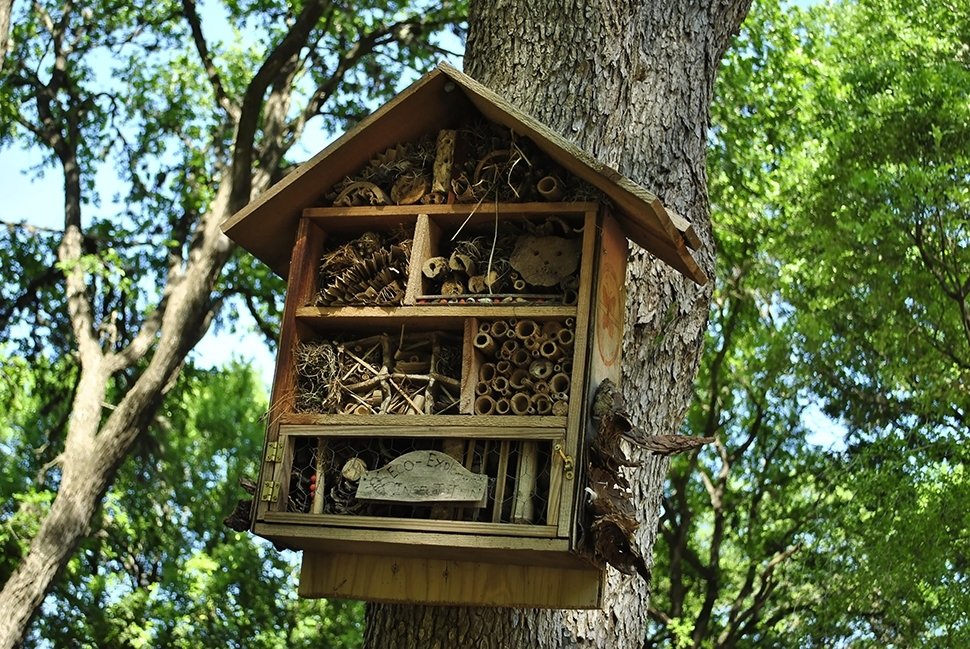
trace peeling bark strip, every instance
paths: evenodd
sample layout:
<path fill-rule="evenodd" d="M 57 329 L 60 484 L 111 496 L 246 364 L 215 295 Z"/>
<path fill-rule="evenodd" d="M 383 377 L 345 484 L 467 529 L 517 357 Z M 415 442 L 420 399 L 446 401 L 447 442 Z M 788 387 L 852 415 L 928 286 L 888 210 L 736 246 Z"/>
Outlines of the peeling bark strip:
<path fill-rule="evenodd" d="M 575 141 L 581 147 L 659 195 L 665 204 L 693 222 L 701 243 L 696 258 L 709 276 L 714 267 L 705 172 L 705 137 L 717 64 L 750 5 L 750 0 L 697 0 L 644 2 L 553 0 L 541 3 L 497 0 L 472 3 L 465 70 L 514 104 Z M 369 605 L 365 646 L 393 648 L 420 645 L 442 647 L 641 647 L 648 610 L 648 589 L 641 580 L 610 571 L 605 611 L 577 612 Z M 625 399 L 635 424 L 647 435 L 675 434 L 687 407 L 699 358 L 712 285 L 700 288 L 637 250 L 629 267 L 628 329 L 623 348 Z M 655 534 L 659 500 L 668 461 L 662 457 L 644 453 L 641 466 L 628 472 L 641 525 L 635 535 L 649 566 Z"/>

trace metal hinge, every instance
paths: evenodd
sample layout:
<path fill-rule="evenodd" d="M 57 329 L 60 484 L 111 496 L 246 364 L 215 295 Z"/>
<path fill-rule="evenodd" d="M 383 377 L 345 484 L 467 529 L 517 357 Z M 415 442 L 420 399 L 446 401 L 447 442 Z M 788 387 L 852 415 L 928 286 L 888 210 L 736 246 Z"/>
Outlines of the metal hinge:
<path fill-rule="evenodd" d="M 280 487 L 280 483 L 275 481 L 264 481 L 262 487 L 260 494 L 260 502 L 270 502 L 268 503 L 276 502 L 279 496 Z"/>
<path fill-rule="evenodd" d="M 575 475 L 575 469 L 573 457 L 565 454 L 562 443 L 556 443 L 554 449 L 563 460 L 563 465 L 564 477 L 568 480 L 573 480 Z"/>
<path fill-rule="evenodd" d="M 264 459 L 267 463 L 281 462 L 283 458 L 283 441 L 276 441 L 267 443 L 266 453 Z"/>

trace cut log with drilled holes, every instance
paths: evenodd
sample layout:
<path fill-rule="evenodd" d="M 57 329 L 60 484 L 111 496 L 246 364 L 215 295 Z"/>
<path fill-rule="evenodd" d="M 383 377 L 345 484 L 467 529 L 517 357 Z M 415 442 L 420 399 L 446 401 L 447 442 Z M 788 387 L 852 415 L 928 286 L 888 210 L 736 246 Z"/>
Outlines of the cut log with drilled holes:
<path fill-rule="evenodd" d="M 457 135 L 456 130 L 444 129 L 439 132 L 437 139 L 436 155 L 433 167 L 434 175 L 432 186 L 432 191 L 446 193 L 451 189 Z"/>
<path fill-rule="evenodd" d="M 536 286 L 554 286 L 577 270 L 580 260 L 580 240 L 551 236 L 542 236 L 522 235 L 518 240 L 510 260 L 511 267 L 516 270 L 524 281 Z"/>

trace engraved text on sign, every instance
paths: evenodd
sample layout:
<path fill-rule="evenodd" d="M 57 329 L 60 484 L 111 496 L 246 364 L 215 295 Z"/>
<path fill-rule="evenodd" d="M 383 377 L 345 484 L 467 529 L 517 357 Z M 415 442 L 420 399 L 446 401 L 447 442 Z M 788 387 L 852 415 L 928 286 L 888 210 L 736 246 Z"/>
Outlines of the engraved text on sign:
<path fill-rule="evenodd" d="M 487 476 L 470 472 L 450 456 L 437 451 L 413 451 L 397 458 L 380 469 L 366 472 L 360 481 L 356 496 L 359 501 L 417 504 L 447 503 L 465 506 L 484 507 L 487 485 Z"/>

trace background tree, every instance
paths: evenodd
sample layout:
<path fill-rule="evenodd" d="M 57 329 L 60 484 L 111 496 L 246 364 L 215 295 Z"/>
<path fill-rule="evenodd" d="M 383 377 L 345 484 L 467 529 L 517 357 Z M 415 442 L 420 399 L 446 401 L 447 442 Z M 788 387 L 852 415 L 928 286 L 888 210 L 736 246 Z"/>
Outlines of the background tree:
<path fill-rule="evenodd" d="M 698 254 L 702 267 L 712 275 L 713 263 L 705 168 L 709 108 L 717 64 L 748 7 L 748 2 L 619 2 L 577 3 L 552 1 L 538 4 L 521 2 L 480 2 L 471 6 L 465 68 L 470 74 L 602 160 L 656 192 L 668 206 L 690 219 L 706 244 Z M 611 573 L 605 612 L 520 611 L 412 606 L 368 606 L 367 647 L 411 646 L 416 633 L 439 646 L 567 647 L 572 646 L 641 647 L 649 600 L 647 587 L 640 580 Z M 637 423 L 650 434 L 675 432 L 689 402 L 707 316 L 711 287 L 697 287 L 640 251 L 634 251 L 628 279 L 628 328 L 624 350 L 624 391 Z M 651 557 L 659 499 L 667 462 L 643 456 L 643 467 L 634 473 L 635 496 L 644 520 L 639 533 L 644 556 Z"/>
<path fill-rule="evenodd" d="M 261 446 L 266 397 L 252 371 L 234 364 L 225 369 L 204 371 L 189 367 L 182 371 L 149 430 L 140 438 L 110 488 L 86 538 L 50 594 L 24 646 L 155 647 L 243 646 L 258 647 L 359 647 L 363 613 L 360 603 L 299 600 L 294 594 L 294 560 L 249 535 L 232 532 L 221 523 L 238 498 L 237 476 L 254 475 Z M 12 509 L 2 515 L 0 580 L 9 575 L 26 542 L 36 530 L 38 517 L 55 493 L 46 479 L 34 480 L 44 460 L 32 451 L 43 446 L 47 427 L 33 423 L 43 416 L 48 386 L 37 383 L 57 373 L 12 358 L 5 365 L 4 381 L 0 386 L 0 445 L 4 445 L 0 502 Z"/>
<path fill-rule="evenodd" d="M 50 464 L 56 496 L 38 510 L 42 521 L 0 591 L 0 647 L 12 647 L 24 636 L 29 621 L 91 527 L 100 503 L 129 451 L 148 429 L 188 353 L 217 316 L 228 292 L 219 277 L 233 251 L 218 224 L 269 185 L 311 120 L 321 120 L 325 128 L 341 127 L 366 112 L 364 101 L 387 99 L 403 69 L 427 65 L 436 52 L 432 32 L 459 19 L 462 7 L 388 1 L 350 8 L 320 0 L 303 3 L 231 3 L 211 11 L 234 46 L 212 48 L 195 1 L 136 4 L 108 1 L 77 7 L 69 1 L 21 4 L 12 33 L 13 50 L 3 63 L 4 86 L 0 98 L 0 144 L 28 141 L 43 148 L 64 179 L 64 228 L 57 247 L 57 273 L 46 276 L 63 284 L 63 311 L 73 338 L 62 348 L 35 343 L 53 358 L 70 356 L 75 378 L 70 391 L 72 402 L 59 429 L 49 430 L 56 453 Z M 84 209 L 98 201 L 92 177 L 103 158 L 110 157 L 130 189 L 112 219 L 82 218 Z M 31 300 L 42 287 L 27 279 L 10 312 L 18 318 L 25 338 L 43 338 L 47 330 Z M 246 284 L 234 272 L 232 285 Z"/>
<path fill-rule="evenodd" d="M 805 10 L 761 1 L 732 52 L 718 86 L 712 141 L 712 200 L 721 271 L 698 394 L 687 421 L 690 432 L 722 437 L 717 448 L 674 463 L 664 500 L 649 643 L 664 646 L 961 646 L 966 643 L 967 511 L 956 504 L 967 495 L 965 334 L 961 322 L 968 261 L 966 192 L 956 176 L 966 177 L 968 82 L 966 9 L 867 0 Z M 837 421 L 829 424 L 805 406 L 818 403 Z M 947 27 L 933 27 L 948 15 Z"/>

